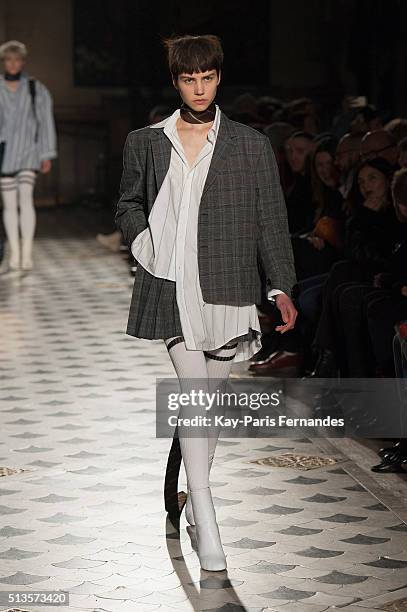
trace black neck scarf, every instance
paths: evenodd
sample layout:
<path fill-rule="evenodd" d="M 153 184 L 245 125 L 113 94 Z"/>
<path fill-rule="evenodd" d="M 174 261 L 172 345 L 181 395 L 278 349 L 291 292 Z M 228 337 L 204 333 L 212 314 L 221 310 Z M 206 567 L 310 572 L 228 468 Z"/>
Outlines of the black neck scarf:
<path fill-rule="evenodd" d="M 215 117 L 216 111 L 215 103 L 213 102 L 209 105 L 207 109 L 200 111 L 193 110 L 190 106 L 183 102 L 180 108 L 180 115 L 183 120 L 189 123 L 200 124 L 208 123 L 213 121 Z"/>
<path fill-rule="evenodd" d="M 20 80 L 22 72 L 20 71 L 19 73 L 13 74 L 6 72 L 5 71 L 4 76 L 5 80 L 10 81 L 15 81 Z"/>

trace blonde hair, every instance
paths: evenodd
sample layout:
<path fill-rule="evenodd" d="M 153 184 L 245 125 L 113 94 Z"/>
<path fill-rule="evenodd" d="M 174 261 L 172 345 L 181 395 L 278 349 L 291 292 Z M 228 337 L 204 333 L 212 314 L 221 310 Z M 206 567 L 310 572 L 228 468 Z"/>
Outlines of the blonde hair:
<path fill-rule="evenodd" d="M 4 43 L 0 46 L 0 59 L 3 60 L 8 53 L 12 53 L 17 54 L 24 58 L 27 56 L 27 48 L 25 44 L 20 42 L 16 40 L 11 40 Z"/>

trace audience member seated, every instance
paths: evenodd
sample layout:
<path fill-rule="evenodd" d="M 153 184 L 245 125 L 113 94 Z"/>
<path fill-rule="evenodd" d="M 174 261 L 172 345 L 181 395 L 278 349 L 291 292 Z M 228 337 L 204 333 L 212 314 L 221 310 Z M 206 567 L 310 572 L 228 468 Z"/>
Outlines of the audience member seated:
<path fill-rule="evenodd" d="M 403 406 L 407 393 L 407 320 L 398 322 L 395 326 L 395 334 L 393 340 L 393 352 L 395 372 L 398 384 L 399 394 L 400 400 Z M 372 467 L 372 471 L 384 473 L 407 472 L 407 438 L 401 438 L 392 446 L 381 448 L 378 453 L 381 458 L 381 463 Z"/>
<path fill-rule="evenodd" d="M 309 155 L 312 148 L 312 136 L 305 132 L 294 132 L 287 140 L 285 144 L 285 151 L 287 159 L 292 175 L 291 183 L 285 193 L 289 228 L 291 233 L 303 232 L 312 229 L 313 225 L 314 210 L 312 203 L 312 193 L 309 166 Z"/>
<path fill-rule="evenodd" d="M 334 117 L 332 127 L 333 131 L 338 138 L 349 132 L 363 134 L 369 131 L 383 128 L 380 117 L 375 108 L 371 105 L 365 106 L 363 101 L 359 97 L 352 95 L 345 95 L 342 100 L 341 111 Z"/>
<path fill-rule="evenodd" d="M 327 138 L 319 142 L 311 158 L 311 174 L 312 196 L 314 212 L 313 225 L 311 231 L 293 236 L 292 240 L 296 269 L 297 279 L 300 281 L 309 277 L 325 273 L 329 270 L 334 262 L 340 257 L 343 244 L 343 223 L 344 217 L 342 196 L 338 189 L 339 183 L 339 174 L 334 162 L 336 146 L 336 140 Z"/>
<path fill-rule="evenodd" d="M 399 154 L 396 140 L 390 133 L 384 130 L 377 130 L 372 132 L 368 132 L 362 139 L 361 144 L 361 160 L 363 161 L 377 157 L 383 158 L 393 165 L 397 164 Z"/>
<path fill-rule="evenodd" d="M 357 134 L 364 134 L 370 131 L 375 131 L 383 129 L 383 124 L 376 108 L 372 105 L 367 105 L 354 109 L 354 113 L 349 126 L 350 133 Z"/>
<path fill-rule="evenodd" d="M 338 329 L 339 317 L 338 307 L 342 292 L 351 284 L 373 283 L 374 276 L 385 269 L 402 227 L 396 215 L 394 207 L 391 202 L 390 182 L 395 168 L 382 158 L 376 158 L 361 163 L 355 174 L 354 184 L 351 191 L 352 212 L 346 226 L 344 254 L 346 259 L 335 263 L 323 288 L 323 304 L 314 343 L 320 353 L 312 375 L 322 377 L 336 376 L 339 369 L 346 372 L 343 354 L 344 329 Z"/>
<path fill-rule="evenodd" d="M 335 163 L 340 173 L 339 185 L 339 189 L 345 201 L 347 199 L 353 183 L 355 169 L 360 159 L 360 146 L 362 138 L 362 134 L 356 134 L 346 133 L 340 140 L 337 147 L 335 155 Z"/>
<path fill-rule="evenodd" d="M 274 122 L 271 124 L 264 127 L 264 133 L 269 139 L 273 149 L 279 169 L 280 179 L 283 191 L 286 192 L 291 177 L 285 152 L 285 144 L 288 138 L 292 135 L 295 130 L 290 124 L 283 122 Z"/>
<path fill-rule="evenodd" d="M 393 135 L 397 142 L 400 142 L 403 138 L 407 138 L 407 119 L 401 118 L 395 118 L 388 122 L 384 127 L 384 129 Z"/>
<path fill-rule="evenodd" d="M 394 378 L 393 341 L 395 324 L 407 316 L 407 300 L 405 296 L 407 286 L 407 169 L 395 173 L 392 184 L 392 198 L 399 226 L 394 236 L 394 246 L 382 270 L 373 276 L 373 282 L 350 285 L 342 291 L 339 300 L 339 311 L 340 323 L 343 330 L 346 369 L 345 374 L 350 377 L 385 376 Z"/>

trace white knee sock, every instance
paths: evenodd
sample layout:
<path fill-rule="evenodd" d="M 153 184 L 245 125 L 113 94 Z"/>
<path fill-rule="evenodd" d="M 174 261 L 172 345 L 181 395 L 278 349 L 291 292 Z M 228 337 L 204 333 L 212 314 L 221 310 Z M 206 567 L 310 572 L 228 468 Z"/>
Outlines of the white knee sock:
<path fill-rule="evenodd" d="M 2 177 L 0 181 L 3 204 L 3 219 L 7 237 L 8 240 L 15 242 L 19 240 L 18 223 L 18 202 L 17 181 L 15 177 Z"/>
<path fill-rule="evenodd" d="M 33 240 L 35 231 L 36 217 L 33 198 L 33 193 L 35 182 L 35 172 L 30 170 L 22 170 L 17 175 L 19 200 L 21 235 L 23 240 Z"/>
<path fill-rule="evenodd" d="M 187 350 L 185 346 L 185 342 L 179 337 L 170 338 L 165 341 L 168 351 L 178 377 L 180 381 L 181 391 L 188 393 L 191 389 L 189 379 L 202 379 L 202 385 L 200 382 L 200 388 L 207 392 L 207 368 L 204 353 L 201 351 L 195 351 Z M 190 437 L 186 435 L 182 435 L 182 429 L 179 429 L 179 440 L 188 483 L 189 490 L 197 490 L 207 488 L 209 485 L 208 454 L 209 456 L 208 443 L 208 436 L 200 437 Z M 188 417 L 191 413 L 188 405 L 180 408 L 179 416 L 184 417 Z M 205 415 L 205 410 L 202 406 L 202 415 Z"/>
<path fill-rule="evenodd" d="M 18 214 L 18 202 L 17 181 L 15 177 L 2 177 L 0 180 L 0 185 L 3 204 L 3 220 L 10 251 L 10 265 L 13 267 L 19 267 L 20 258 L 19 243 Z"/>

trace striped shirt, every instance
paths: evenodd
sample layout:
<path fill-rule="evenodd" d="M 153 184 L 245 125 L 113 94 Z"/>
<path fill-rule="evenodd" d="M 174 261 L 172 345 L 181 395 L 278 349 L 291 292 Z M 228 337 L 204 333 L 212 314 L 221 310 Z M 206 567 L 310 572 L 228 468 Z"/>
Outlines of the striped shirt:
<path fill-rule="evenodd" d="M 52 107 L 52 98 L 47 88 L 39 81 L 35 79 L 35 108 L 38 121 L 38 141 L 35 143 L 35 134 L 37 125 L 33 111 L 27 73 L 22 72 L 19 84 L 15 92 L 11 91 L 7 86 L 4 75 L 0 75 L 0 141 L 6 141 L 3 163 L 0 171 L 4 174 L 10 174 L 23 169 L 40 170 L 42 160 L 57 158 L 56 143 L 56 133 Z"/>
<path fill-rule="evenodd" d="M 256 305 L 240 306 L 208 304 L 204 302 L 200 286 L 197 253 L 197 236 L 199 204 L 212 157 L 220 122 L 220 109 L 217 104 L 215 118 L 207 137 L 207 141 L 190 168 L 177 132 L 176 122 L 180 114 L 179 108 L 169 117 L 149 127 L 162 128 L 172 144 L 169 168 L 149 215 L 147 228 L 137 235 L 131 246 L 132 253 L 139 264 L 154 276 L 176 282 L 176 296 L 186 348 L 190 350 L 207 350 L 220 348 L 230 340 L 238 338 L 238 346 L 234 362 L 247 360 L 261 348 L 261 332 Z"/>

